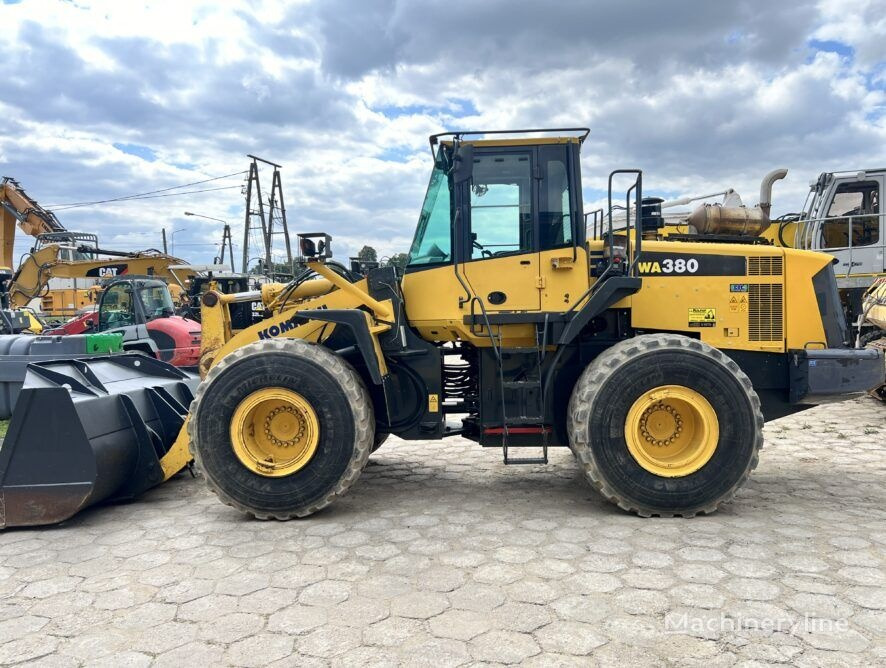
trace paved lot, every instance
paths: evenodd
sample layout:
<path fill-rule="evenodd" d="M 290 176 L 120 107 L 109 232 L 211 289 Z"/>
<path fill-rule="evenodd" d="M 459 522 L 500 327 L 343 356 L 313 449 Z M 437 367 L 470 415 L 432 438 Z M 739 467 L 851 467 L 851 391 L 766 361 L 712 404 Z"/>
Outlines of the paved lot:
<path fill-rule="evenodd" d="M 392 439 L 376 454 L 349 497 L 316 517 L 288 523 L 250 521 L 215 501 L 201 482 L 182 476 L 131 505 L 93 509 L 61 528 L 0 533 L 0 662 L 54 666 L 99 665 L 408 665 L 435 666 L 520 662 L 532 665 L 871 665 L 886 660 L 886 406 L 869 398 L 811 410 L 767 425 L 761 465 L 736 501 L 714 516 L 685 520 L 643 520 L 624 514 L 595 496 L 581 478 L 569 451 L 556 451 L 548 469 L 502 466 L 497 452 L 462 441 L 406 443 Z"/>

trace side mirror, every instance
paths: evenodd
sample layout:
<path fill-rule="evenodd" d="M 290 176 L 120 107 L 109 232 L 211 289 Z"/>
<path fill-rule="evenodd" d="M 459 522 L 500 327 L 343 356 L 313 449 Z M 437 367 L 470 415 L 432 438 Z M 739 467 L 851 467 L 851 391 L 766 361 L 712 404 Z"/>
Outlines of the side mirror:
<path fill-rule="evenodd" d="M 471 144 L 462 144 L 458 145 L 454 160 L 453 171 L 453 183 L 461 183 L 470 179 L 472 175 L 473 167 L 473 158 L 474 146 Z"/>
<path fill-rule="evenodd" d="M 93 319 L 89 319 L 85 320 L 84 325 L 85 329 L 93 329 L 95 324 Z"/>

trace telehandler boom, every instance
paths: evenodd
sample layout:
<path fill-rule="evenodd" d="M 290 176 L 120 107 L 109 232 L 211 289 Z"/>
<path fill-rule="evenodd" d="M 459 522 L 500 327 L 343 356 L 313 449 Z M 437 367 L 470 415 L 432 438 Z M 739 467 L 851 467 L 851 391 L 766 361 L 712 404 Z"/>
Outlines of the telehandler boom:
<path fill-rule="evenodd" d="M 128 393 L 172 381 L 149 368 L 119 384 L 117 399 L 131 426 L 121 420 L 112 430 L 80 429 L 93 450 L 133 452 L 137 443 L 152 442 L 164 474 L 180 469 L 192 455 L 221 501 L 259 518 L 286 519 L 311 515 L 347 492 L 386 435 L 429 440 L 458 435 L 502 451 L 504 464 L 545 464 L 549 447 L 570 447 L 591 486 L 622 508 L 643 516 L 690 516 L 711 512 L 733 497 L 758 463 L 764 419 L 798 410 L 817 396 L 845 396 L 877 385 L 885 377 L 882 351 L 850 348 L 830 257 L 819 253 L 754 244 L 652 239 L 657 221 L 629 215 L 644 208 L 641 170 L 618 170 L 610 174 L 607 225 L 600 239 L 585 238 L 579 156 L 586 128 L 519 132 L 447 133 L 430 137 L 434 166 L 403 277 L 393 268 L 373 269 L 362 279 L 331 261 L 331 239 L 325 234 L 299 234 L 300 253 L 309 270 L 287 285 L 267 285 L 258 293 L 226 294 L 211 290 L 203 296 L 201 375 L 188 415 L 170 402 L 128 401 Z M 58 397 L 66 385 L 84 416 L 90 390 L 89 369 L 41 371 L 27 399 L 39 406 L 42 392 Z M 18 409 L 0 454 L 0 493 L 10 495 L 8 480 L 16 467 L 2 463 L 35 446 L 38 431 Z M 6 502 L 6 525 L 47 522 L 28 515 L 28 485 L 36 492 L 46 470 L 24 466 L 16 472 L 15 503 Z M 238 329 L 231 315 L 235 306 L 261 297 L 268 316 L 257 324 Z M 629 180 L 623 203 L 628 216 L 624 230 L 612 228 L 614 180 Z M 95 394 L 106 404 L 115 390 L 105 383 Z M 174 437 L 174 424 L 186 423 Z"/>

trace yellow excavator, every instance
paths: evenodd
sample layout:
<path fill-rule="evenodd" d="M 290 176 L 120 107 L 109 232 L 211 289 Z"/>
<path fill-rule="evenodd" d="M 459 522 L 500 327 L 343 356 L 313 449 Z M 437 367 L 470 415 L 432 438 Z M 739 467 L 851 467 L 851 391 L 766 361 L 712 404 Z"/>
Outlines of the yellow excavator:
<path fill-rule="evenodd" d="M 500 451 L 505 465 L 545 465 L 550 447 L 569 447 L 591 487 L 623 509 L 644 516 L 685 516 L 712 512 L 735 495 L 758 464 L 764 420 L 802 409 L 814 401 L 862 392 L 884 380 L 883 352 L 851 346 L 829 255 L 762 245 L 713 222 L 699 239 L 659 238 L 660 216 L 644 205 L 641 170 L 616 170 L 609 175 L 608 205 L 600 238 L 586 238 L 579 155 L 588 129 L 553 130 L 439 134 L 431 137 L 432 172 L 405 271 L 377 267 L 361 278 L 331 260 L 332 239 L 321 232 L 298 235 L 304 270 L 288 285 L 265 285 L 260 292 L 225 294 L 211 289 L 202 296 L 201 381 L 155 361 L 125 356 L 72 365 L 64 362 L 31 365 L 0 455 L 0 526 L 45 524 L 66 519 L 83 507 L 108 499 L 129 498 L 176 473 L 194 458 L 219 500 L 258 518 L 288 519 L 313 514 L 346 493 L 387 435 L 430 441 L 457 435 Z M 261 299 L 265 319 L 242 328 L 232 316 L 239 305 Z M 628 217 L 622 230 L 613 229 L 613 210 L 622 202 Z M 44 420 L 50 405 L 56 420 Z"/>
<path fill-rule="evenodd" d="M 45 209 L 25 192 L 17 181 L 9 177 L 4 177 L 0 183 L 0 231 L 2 235 L 0 267 L 14 268 L 14 243 L 17 225 L 28 235 L 36 237 L 42 234 L 64 232 L 65 228 L 51 211 Z"/>
<path fill-rule="evenodd" d="M 189 285 L 198 273 L 186 261 L 155 250 L 128 252 L 97 248 L 95 236 L 67 231 L 40 235 L 34 248 L 22 257 L 20 264 L 8 285 L 9 303 L 14 308 L 23 308 L 36 298 L 41 299 L 41 311 L 49 317 L 71 317 L 81 309 L 96 303 L 96 297 L 100 290 L 95 288 L 100 281 L 125 276 L 150 276 L 166 280 L 177 304 L 188 291 Z M 89 287 L 51 290 L 49 281 L 54 278 L 86 279 L 96 284 Z"/>
<path fill-rule="evenodd" d="M 155 276 L 168 281 L 174 300 L 186 299 L 190 282 L 197 274 L 183 260 L 154 250 L 127 252 L 99 249 L 96 235 L 68 231 L 54 214 L 28 195 L 15 179 L 5 176 L 0 184 L 0 247 L 3 253 L 0 264 L 10 276 L 6 281 L 7 308 L 24 313 L 33 299 L 40 298 L 42 313 L 48 317 L 72 317 L 82 308 L 95 304 L 98 291 L 93 287 L 102 280 L 127 275 Z M 34 247 L 22 257 L 15 269 L 14 246 L 16 227 L 36 239 Z M 75 279 L 75 287 L 51 289 L 49 281 L 54 278 Z M 76 286 L 76 279 L 84 279 L 89 285 Z"/>
<path fill-rule="evenodd" d="M 27 304 L 10 307 L 8 296 L 8 283 L 14 272 L 14 243 L 17 225 L 27 234 L 36 237 L 42 234 L 56 233 L 66 230 L 54 214 L 41 206 L 22 189 L 18 182 L 9 177 L 4 177 L 0 183 L 0 253 L 0 282 L 3 288 L 0 292 L 0 328 L 4 333 L 17 333 L 23 331 L 31 331 L 35 333 L 42 331 L 43 324 L 33 311 L 26 308 Z"/>

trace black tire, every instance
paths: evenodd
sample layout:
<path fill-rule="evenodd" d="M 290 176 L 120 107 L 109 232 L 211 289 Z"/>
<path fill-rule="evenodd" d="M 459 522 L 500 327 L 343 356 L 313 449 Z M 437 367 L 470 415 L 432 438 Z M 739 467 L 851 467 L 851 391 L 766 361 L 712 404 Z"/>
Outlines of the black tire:
<path fill-rule="evenodd" d="M 863 348 L 869 344 L 879 340 L 882 338 L 886 338 L 886 331 L 877 328 L 863 334 L 860 338 L 860 344 Z"/>
<path fill-rule="evenodd" d="M 373 442 L 374 422 L 371 400 L 361 378 L 348 363 L 327 349 L 301 340 L 265 340 L 250 344 L 230 354 L 212 369 L 198 389 L 190 411 L 189 432 L 192 451 L 196 462 L 204 472 L 209 486 L 224 503 L 261 519 L 288 519 L 307 516 L 325 507 L 344 494 L 358 478 L 368 459 Z M 239 460 L 232 447 L 229 426 L 236 407 L 252 392 L 267 387 L 281 387 L 297 392 L 312 405 L 319 422 L 319 440 L 316 452 L 304 468 L 284 477 L 271 478 L 254 473 Z"/>
<path fill-rule="evenodd" d="M 584 371 L 575 386 L 569 403 L 568 426 L 570 445 L 590 484 L 605 497 L 623 509 L 642 516 L 687 517 L 715 511 L 721 504 L 731 499 L 756 466 L 762 442 L 763 417 L 759 400 L 749 379 L 734 362 L 721 352 L 697 340 L 674 334 L 652 334 L 638 336 L 615 345 L 598 356 Z M 719 421 L 719 438 L 713 455 L 699 470 L 682 477 L 663 477 L 650 472 L 640 465 L 628 449 L 624 428 L 629 409 L 644 392 L 665 384 L 681 385 L 696 391 L 710 403 Z"/>

